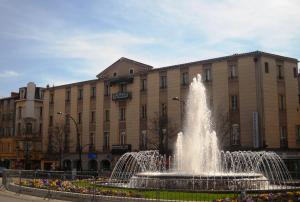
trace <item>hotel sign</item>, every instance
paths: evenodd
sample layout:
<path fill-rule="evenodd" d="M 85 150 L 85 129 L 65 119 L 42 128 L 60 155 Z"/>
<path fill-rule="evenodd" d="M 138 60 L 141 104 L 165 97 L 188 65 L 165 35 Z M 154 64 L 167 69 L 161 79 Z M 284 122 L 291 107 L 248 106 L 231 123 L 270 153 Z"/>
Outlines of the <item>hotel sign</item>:
<path fill-rule="evenodd" d="M 112 99 L 113 101 L 117 100 L 121 100 L 130 99 L 131 97 L 131 93 L 129 92 L 120 92 L 112 94 Z"/>

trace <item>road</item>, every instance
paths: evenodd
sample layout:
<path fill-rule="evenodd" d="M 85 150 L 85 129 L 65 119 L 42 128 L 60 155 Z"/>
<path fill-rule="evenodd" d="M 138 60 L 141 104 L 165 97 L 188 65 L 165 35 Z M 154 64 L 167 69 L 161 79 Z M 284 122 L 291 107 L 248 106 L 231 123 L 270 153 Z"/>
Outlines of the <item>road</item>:
<path fill-rule="evenodd" d="M 13 192 L 6 191 L 3 187 L 0 190 L 0 202 L 19 202 L 34 201 L 38 202 L 39 201 L 45 201 L 45 199 L 43 198 L 27 195 L 17 194 Z M 61 200 L 48 200 L 46 201 L 57 202 L 64 202 Z M 2 178 L 0 178 L 0 185 L 2 186 Z"/>

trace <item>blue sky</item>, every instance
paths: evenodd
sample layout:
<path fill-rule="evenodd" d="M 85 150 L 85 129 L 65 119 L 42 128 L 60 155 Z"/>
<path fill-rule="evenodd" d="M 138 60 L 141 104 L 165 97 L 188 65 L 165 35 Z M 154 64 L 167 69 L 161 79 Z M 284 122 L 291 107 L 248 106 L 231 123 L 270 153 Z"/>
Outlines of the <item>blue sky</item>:
<path fill-rule="evenodd" d="M 85 1 L 73 0 L 0 0 L 0 97 L 7 97 L 11 91 L 16 91 L 30 81 L 34 81 L 38 86 L 56 85 L 92 79 L 105 68 L 121 57 L 126 57 L 158 67 L 237 53 L 259 50 L 280 54 L 300 59 L 300 0 L 239 0 L 188 0 L 184 1 L 174 0 L 116 0 L 112 1 L 96 0 Z"/>

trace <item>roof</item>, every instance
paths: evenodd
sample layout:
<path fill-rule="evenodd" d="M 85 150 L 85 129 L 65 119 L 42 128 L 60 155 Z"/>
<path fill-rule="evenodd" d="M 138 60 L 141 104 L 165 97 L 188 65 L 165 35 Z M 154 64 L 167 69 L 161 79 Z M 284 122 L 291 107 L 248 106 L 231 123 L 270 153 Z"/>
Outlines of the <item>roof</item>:
<path fill-rule="evenodd" d="M 109 69 L 117 63 L 123 61 L 127 61 L 127 62 L 136 64 L 142 67 L 144 67 L 148 69 L 152 69 L 153 67 L 153 66 L 142 63 L 134 60 L 123 57 L 121 57 L 121 58 L 112 64 L 96 76 L 98 77 L 96 78 L 101 78 L 102 75 L 106 73 Z"/>
<path fill-rule="evenodd" d="M 153 66 L 149 65 L 130 59 L 123 57 L 122 57 L 108 67 L 100 73 L 97 76 L 98 79 L 89 80 L 85 81 L 77 82 L 63 85 L 46 88 L 44 88 L 44 90 L 48 90 L 55 89 L 63 87 L 70 87 L 74 85 L 82 85 L 88 83 L 96 82 L 97 80 L 101 78 L 102 75 L 106 73 L 109 69 L 111 67 L 117 63 L 122 61 L 126 61 L 132 63 L 137 64 L 142 67 L 151 71 L 159 71 L 166 70 L 170 68 L 174 68 L 187 67 L 193 65 L 210 63 L 219 61 L 230 60 L 236 59 L 240 57 L 255 56 L 257 57 L 260 56 L 274 57 L 278 59 L 285 60 L 287 60 L 298 63 L 299 61 L 295 58 L 288 57 L 270 53 L 259 51 L 253 51 L 253 52 L 234 54 L 226 56 L 209 59 L 202 60 L 174 65 L 162 67 L 160 67 L 153 69 Z M 0 98 L 0 100 L 4 99 L 6 98 Z"/>
<path fill-rule="evenodd" d="M 11 96 L 7 97 L 4 97 L 0 98 L 0 100 L 5 100 L 14 99 L 18 99 L 19 94 L 16 92 L 11 92 Z"/>
<path fill-rule="evenodd" d="M 278 59 L 287 60 L 292 61 L 298 63 L 299 61 L 295 58 L 288 57 L 270 53 L 259 51 L 255 51 L 253 52 L 243 53 L 230 55 L 226 56 L 209 59 L 202 60 L 186 63 L 179 64 L 175 65 L 168 66 L 156 68 L 151 71 L 155 71 L 162 70 L 166 69 L 180 67 L 185 67 L 193 65 L 209 63 L 220 61 L 233 59 L 237 59 L 238 57 L 255 56 L 262 56 L 275 57 Z"/>

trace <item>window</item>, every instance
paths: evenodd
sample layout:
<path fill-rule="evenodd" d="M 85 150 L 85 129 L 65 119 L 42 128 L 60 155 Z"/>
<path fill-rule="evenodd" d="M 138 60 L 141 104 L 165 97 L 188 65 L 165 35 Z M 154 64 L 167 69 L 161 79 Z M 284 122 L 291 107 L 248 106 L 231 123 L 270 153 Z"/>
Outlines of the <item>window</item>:
<path fill-rule="evenodd" d="M 146 130 L 142 130 L 141 133 L 141 148 L 143 149 L 147 149 L 147 134 Z"/>
<path fill-rule="evenodd" d="M 141 91 L 146 91 L 147 89 L 147 80 L 145 79 L 141 79 Z"/>
<path fill-rule="evenodd" d="M 82 113 L 79 112 L 78 115 L 78 124 L 81 124 L 82 122 Z"/>
<path fill-rule="evenodd" d="M 18 123 L 18 129 L 17 127 L 18 133 L 18 135 L 21 135 L 21 123 Z"/>
<path fill-rule="evenodd" d="M 296 128 L 296 143 L 299 144 L 300 144 L 300 125 L 297 125 Z"/>
<path fill-rule="evenodd" d="M 232 137 L 232 141 L 231 139 L 232 145 L 239 145 L 240 143 L 240 134 L 239 125 L 237 124 L 233 124 L 232 127 L 232 132 L 231 130 Z"/>
<path fill-rule="evenodd" d="M 237 78 L 237 69 L 236 65 L 230 65 L 229 68 L 229 77 L 230 79 L 234 79 Z"/>
<path fill-rule="evenodd" d="M 238 99 L 237 95 L 231 95 L 230 102 L 231 100 L 231 111 L 237 111 L 238 109 Z"/>
<path fill-rule="evenodd" d="M 71 92 L 72 91 L 68 90 L 66 92 L 66 101 L 69 102 L 71 97 Z"/>
<path fill-rule="evenodd" d="M 94 144 L 94 133 L 90 133 L 89 140 L 89 149 L 90 151 L 95 149 Z"/>
<path fill-rule="evenodd" d="M 188 73 L 189 72 L 183 72 L 182 75 L 181 83 L 183 86 L 188 85 L 189 80 Z"/>
<path fill-rule="evenodd" d="M 43 126 L 40 122 L 39 127 L 39 135 L 42 135 L 42 132 Z"/>
<path fill-rule="evenodd" d="M 91 98 L 95 98 L 96 96 L 96 88 L 97 87 L 93 86 L 91 88 Z"/>
<path fill-rule="evenodd" d="M 285 96 L 283 95 L 279 95 L 279 110 L 281 111 L 285 111 Z"/>
<path fill-rule="evenodd" d="M 95 123 L 95 111 L 92 111 L 91 114 L 91 123 Z"/>
<path fill-rule="evenodd" d="M 18 119 L 21 119 L 22 117 L 22 107 L 18 107 Z"/>
<path fill-rule="evenodd" d="M 207 69 L 205 69 L 204 72 L 205 73 L 204 77 L 204 81 L 207 81 L 205 82 L 210 81 L 211 81 L 211 69 L 209 68 Z"/>
<path fill-rule="evenodd" d="M 43 107 L 38 108 L 41 110 L 39 110 L 40 114 L 39 112 L 40 115 L 41 120 L 42 119 L 43 113 Z"/>
<path fill-rule="evenodd" d="M 161 106 L 161 115 L 162 117 L 166 117 L 167 115 L 167 105 L 164 103 L 162 103 Z"/>
<path fill-rule="evenodd" d="M 110 85 L 109 84 L 105 84 L 105 94 L 103 95 L 108 96 L 109 96 L 110 92 Z"/>
<path fill-rule="evenodd" d="M 109 148 L 109 143 L 110 145 L 109 140 L 109 132 L 104 132 L 104 143 L 103 147 L 104 145 L 104 150 L 108 150 Z"/>
<path fill-rule="evenodd" d="M 283 148 L 287 148 L 288 144 L 287 135 L 287 130 L 286 126 L 282 126 L 281 128 L 280 126 L 280 147 Z"/>
<path fill-rule="evenodd" d="M 50 95 L 50 104 L 53 104 L 54 102 L 54 94 L 52 92 Z"/>
<path fill-rule="evenodd" d="M 265 62 L 265 73 L 269 73 L 269 66 L 268 62 Z"/>
<path fill-rule="evenodd" d="M 126 135 L 125 131 L 121 131 L 120 134 L 120 144 L 122 145 L 126 144 Z"/>
<path fill-rule="evenodd" d="M 32 123 L 26 123 L 26 134 L 32 134 Z"/>
<path fill-rule="evenodd" d="M 297 68 L 295 66 L 293 69 L 294 78 L 297 78 L 298 77 Z"/>
<path fill-rule="evenodd" d="M 120 108 L 120 121 L 125 121 L 125 108 Z"/>
<path fill-rule="evenodd" d="M 22 89 L 20 89 L 20 99 L 24 99 L 24 90 Z"/>
<path fill-rule="evenodd" d="M 53 116 L 50 116 L 49 119 L 49 125 L 50 127 L 53 126 Z"/>
<path fill-rule="evenodd" d="M 120 90 L 119 88 L 120 92 L 127 92 L 127 85 L 125 84 L 120 84 Z"/>
<path fill-rule="evenodd" d="M 116 71 L 115 73 L 114 71 L 113 76 L 116 77 L 117 75 Z"/>
<path fill-rule="evenodd" d="M 110 117 L 109 114 L 110 116 L 109 110 L 105 110 L 105 121 L 108 122 L 110 121 Z"/>
<path fill-rule="evenodd" d="M 82 100 L 83 98 L 83 89 L 79 89 L 78 92 L 78 100 Z"/>
<path fill-rule="evenodd" d="M 160 76 L 160 88 L 163 89 L 167 87 L 167 76 Z"/>
<path fill-rule="evenodd" d="M 277 65 L 277 69 L 278 79 L 280 80 L 284 79 L 283 71 L 283 67 L 281 65 Z"/>
<path fill-rule="evenodd" d="M 129 69 L 129 73 L 130 75 L 134 74 L 134 69 Z"/>
<path fill-rule="evenodd" d="M 145 119 L 146 117 L 147 119 L 147 107 L 145 103 L 143 106 L 142 104 L 141 111 L 141 118 Z"/>

